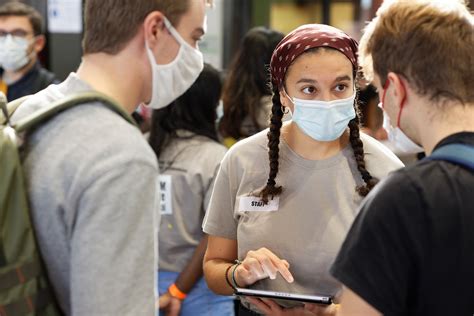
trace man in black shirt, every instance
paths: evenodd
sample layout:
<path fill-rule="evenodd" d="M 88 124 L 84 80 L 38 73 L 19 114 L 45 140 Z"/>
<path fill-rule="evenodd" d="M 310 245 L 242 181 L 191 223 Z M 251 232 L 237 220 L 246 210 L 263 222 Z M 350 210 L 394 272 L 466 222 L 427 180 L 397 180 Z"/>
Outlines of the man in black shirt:
<path fill-rule="evenodd" d="M 474 164 L 474 76 L 474 18 L 460 0 L 412 0 L 385 2 L 377 13 L 377 17 L 368 25 L 360 44 L 360 60 L 366 76 L 372 80 L 379 92 L 388 125 L 389 138 L 406 151 L 416 152 L 422 146 L 429 158 L 394 173 L 380 183 L 366 199 L 331 269 L 332 275 L 344 284 L 339 315 L 361 316 L 384 315 L 474 316 L 474 170 L 468 166 Z M 466 164 L 444 160 L 430 160 L 430 155 L 450 144 L 461 144 Z"/>
<path fill-rule="evenodd" d="M 20 2 L 8 2 L 0 7 L 0 90 L 6 94 L 9 101 L 19 98 L 23 96 L 33 94 L 45 88 L 52 83 L 58 83 L 54 74 L 41 67 L 38 60 L 37 54 L 41 52 L 45 45 L 45 36 L 43 35 L 42 18 L 40 14 L 35 9 Z"/>

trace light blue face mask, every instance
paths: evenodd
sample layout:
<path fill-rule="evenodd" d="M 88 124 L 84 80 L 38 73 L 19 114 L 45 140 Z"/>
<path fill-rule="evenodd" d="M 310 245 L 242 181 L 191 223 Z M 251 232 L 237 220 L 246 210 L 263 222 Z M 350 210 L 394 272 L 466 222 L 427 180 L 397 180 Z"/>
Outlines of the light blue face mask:
<path fill-rule="evenodd" d="M 354 108 L 355 92 L 350 98 L 331 101 L 305 100 L 290 97 L 285 93 L 294 105 L 294 111 L 292 114 L 292 119 L 303 132 L 317 141 L 333 141 L 337 139 L 343 134 L 349 123 L 356 116 Z"/>

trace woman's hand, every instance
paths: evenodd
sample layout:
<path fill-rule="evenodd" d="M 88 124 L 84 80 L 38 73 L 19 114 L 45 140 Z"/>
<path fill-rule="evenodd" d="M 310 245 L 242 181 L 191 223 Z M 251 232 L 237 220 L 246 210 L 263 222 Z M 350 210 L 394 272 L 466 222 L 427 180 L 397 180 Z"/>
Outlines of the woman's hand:
<path fill-rule="evenodd" d="M 168 316 L 178 316 L 180 312 L 181 308 L 181 304 L 182 304 L 180 300 L 171 296 L 169 293 L 166 293 L 159 297 L 159 309 L 164 311 L 165 315 Z"/>
<path fill-rule="evenodd" d="M 335 305 L 325 306 L 313 304 L 306 304 L 302 307 L 288 308 L 284 308 L 272 300 L 270 299 L 264 299 L 247 297 L 246 300 L 253 305 L 263 314 L 269 316 L 335 316 L 337 312 L 337 309 Z"/>
<path fill-rule="evenodd" d="M 289 270 L 289 263 L 285 260 L 279 258 L 269 250 L 265 248 L 260 248 L 259 250 L 253 251 L 249 251 L 247 255 L 240 265 L 238 265 L 235 271 L 235 277 L 237 284 L 242 287 L 248 286 L 259 280 L 267 278 L 275 279 L 278 272 L 287 282 L 291 283 L 295 280 Z"/>

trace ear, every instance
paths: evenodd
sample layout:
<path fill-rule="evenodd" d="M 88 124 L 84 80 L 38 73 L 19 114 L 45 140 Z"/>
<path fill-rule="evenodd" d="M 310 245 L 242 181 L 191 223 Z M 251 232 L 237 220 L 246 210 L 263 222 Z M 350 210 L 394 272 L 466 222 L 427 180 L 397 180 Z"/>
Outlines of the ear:
<path fill-rule="evenodd" d="M 146 16 L 143 24 L 145 40 L 148 44 L 150 48 L 154 48 L 157 44 L 159 40 L 167 30 L 167 29 L 164 23 L 164 15 L 159 11 L 154 11 Z"/>
<path fill-rule="evenodd" d="M 392 84 L 393 88 L 392 92 L 397 106 L 400 107 L 405 99 L 407 94 L 406 86 L 406 82 L 404 78 L 397 74 L 392 72 L 389 72 L 387 76 L 387 80 L 389 80 L 391 86 Z"/>
<path fill-rule="evenodd" d="M 44 46 L 45 46 L 46 40 L 44 35 L 38 35 L 35 39 L 33 46 L 33 50 L 38 54 L 39 53 L 43 50 Z"/>
<path fill-rule="evenodd" d="M 284 94 L 283 90 L 280 90 L 279 93 L 280 98 L 280 102 L 284 107 L 288 107 L 289 106 L 289 102 L 290 102 L 287 97 L 285 93 Z"/>

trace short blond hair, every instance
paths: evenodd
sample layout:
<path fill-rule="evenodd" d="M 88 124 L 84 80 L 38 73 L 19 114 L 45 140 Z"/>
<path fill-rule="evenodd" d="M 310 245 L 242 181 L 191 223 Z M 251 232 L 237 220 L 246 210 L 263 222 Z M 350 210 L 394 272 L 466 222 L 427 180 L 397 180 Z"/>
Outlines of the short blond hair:
<path fill-rule="evenodd" d="M 413 86 L 418 94 L 425 96 L 436 102 L 444 99 L 460 101 L 464 104 L 474 102 L 474 90 L 471 86 L 474 82 L 474 19 L 462 0 L 385 0 L 377 12 L 376 16 L 367 26 L 360 42 L 359 51 L 359 60 L 365 76 L 368 80 L 373 80 L 375 73 L 379 76 L 382 85 L 386 80 L 389 72 L 393 72 L 403 76 Z"/>

